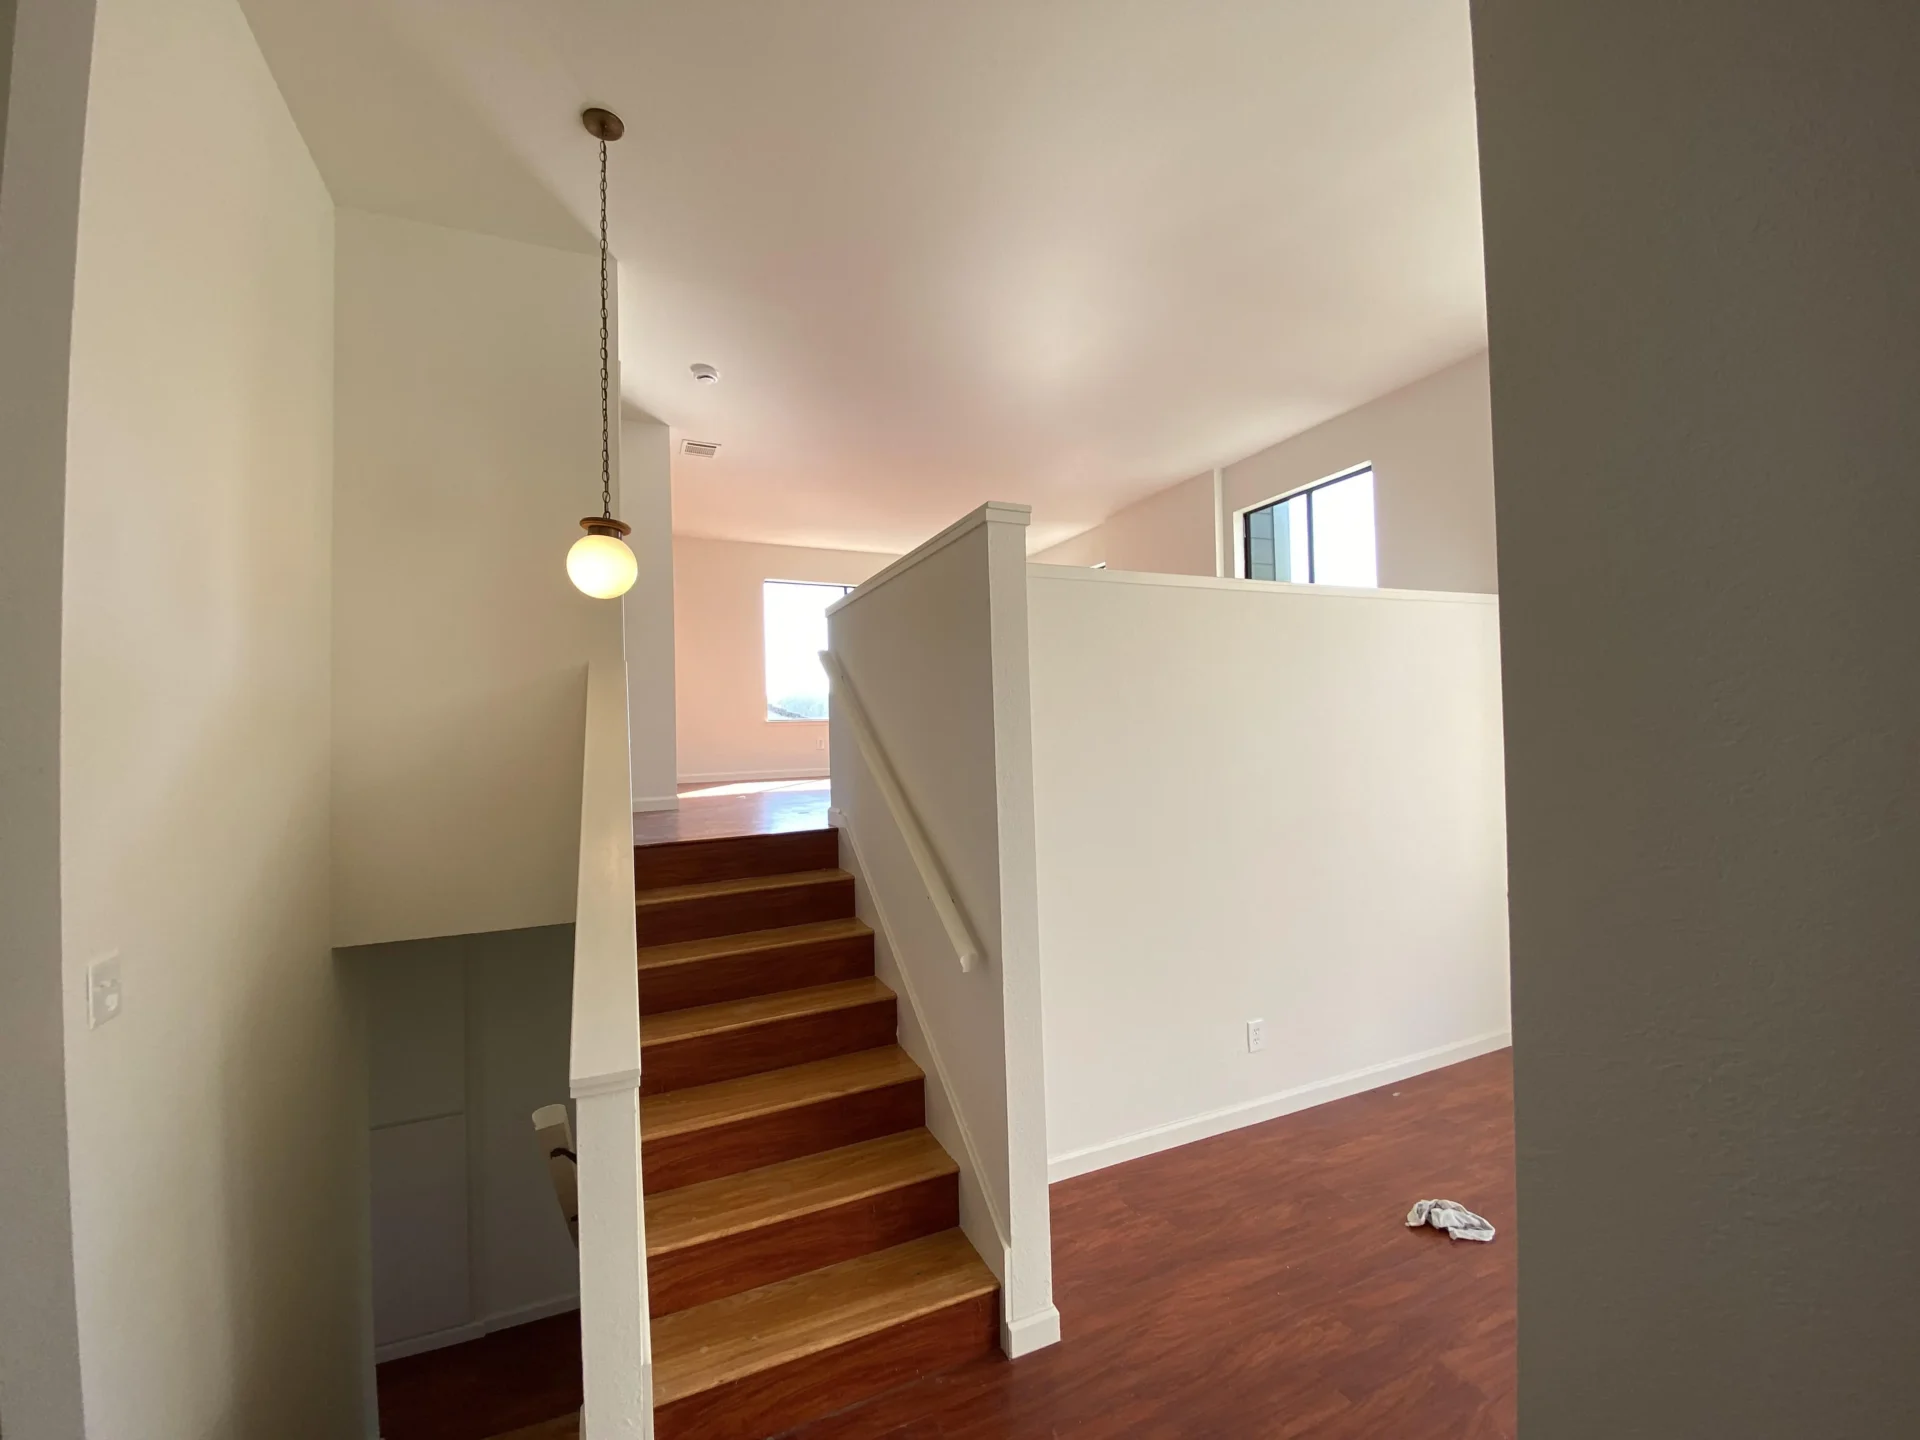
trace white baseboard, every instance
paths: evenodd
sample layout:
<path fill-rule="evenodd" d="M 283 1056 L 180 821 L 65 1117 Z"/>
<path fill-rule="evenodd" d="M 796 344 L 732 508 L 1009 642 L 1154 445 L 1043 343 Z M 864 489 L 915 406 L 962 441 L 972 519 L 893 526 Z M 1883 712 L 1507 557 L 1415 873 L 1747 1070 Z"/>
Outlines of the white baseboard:
<path fill-rule="evenodd" d="M 1511 1044 L 1511 1030 L 1503 1029 L 1436 1048 L 1147 1129 L 1053 1157 L 1049 1163 L 1049 1182 L 1057 1182 L 1350 1096 L 1501 1049 Z"/>
<path fill-rule="evenodd" d="M 756 781 L 776 781 L 827 778 L 830 772 L 825 765 L 795 769 L 765 769 L 680 775 L 679 782 L 682 786 L 737 783 Z"/>
<path fill-rule="evenodd" d="M 375 1355 L 376 1364 L 423 1353 L 480 1338 L 487 1334 L 579 1309 L 578 1293 L 552 1297 L 547 1300 L 494 1313 L 481 1319 L 451 1328 L 376 1346 Z"/>
<path fill-rule="evenodd" d="M 668 796 L 635 796 L 632 800 L 632 809 L 637 813 L 648 812 L 673 811 L 679 808 L 679 799 L 677 795 Z"/>
<path fill-rule="evenodd" d="M 1060 1318 L 1057 1308 L 1050 1304 L 1044 1310 L 1015 1320 L 1002 1319 L 1002 1352 L 1011 1360 L 1060 1342 Z"/>

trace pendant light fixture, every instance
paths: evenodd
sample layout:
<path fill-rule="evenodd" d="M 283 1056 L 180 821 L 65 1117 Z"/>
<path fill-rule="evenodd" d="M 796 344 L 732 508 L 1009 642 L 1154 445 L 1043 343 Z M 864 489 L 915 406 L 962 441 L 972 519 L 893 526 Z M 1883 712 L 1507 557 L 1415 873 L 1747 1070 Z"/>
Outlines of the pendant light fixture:
<path fill-rule="evenodd" d="M 582 125 L 599 143 L 600 341 L 601 458 L 603 510 L 601 516 L 583 518 L 580 523 L 587 533 L 573 544 L 565 561 L 569 577 L 578 590 L 593 598 L 616 598 L 626 593 L 637 579 L 637 562 L 625 539 L 632 528 L 611 515 L 609 305 L 609 279 L 607 145 L 623 136 L 625 126 L 619 117 L 606 109 L 590 108 L 581 113 Z"/>

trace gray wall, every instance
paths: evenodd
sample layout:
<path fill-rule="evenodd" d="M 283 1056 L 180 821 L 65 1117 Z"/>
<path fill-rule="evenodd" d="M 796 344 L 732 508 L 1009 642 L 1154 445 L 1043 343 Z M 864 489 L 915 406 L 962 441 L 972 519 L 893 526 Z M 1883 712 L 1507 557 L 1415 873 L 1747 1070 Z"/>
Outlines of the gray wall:
<path fill-rule="evenodd" d="M 375 1336 L 381 1359 L 438 1346 L 577 1306 L 578 1263 L 531 1128 L 532 1110 L 567 1099 L 573 928 L 558 926 L 359 947 L 339 952 L 365 976 L 368 1005 L 371 1186 Z"/>
<path fill-rule="evenodd" d="M 1539 1440 L 1634 1437 L 1885 1437 L 1920 1435 L 1920 924 L 1920 83 L 1920 5 L 1868 0 L 1809 5 L 1778 0 L 1476 0 L 1507 737 L 1519 1176 L 1521 1433 Z"/>
<path fill-rule="evenodd" d="M 7 19 L 0 106 L 9 153 L 0 182 L 0 549 L 0 1278 L 0 1430 L 17 1437 L 79 1435 L 82 1422 L 64 1072 L 59 806 L 61 619 L 68 399 L 81 149 L 91 56 L 93 4 L 83 0 L 4 0 Z"/>

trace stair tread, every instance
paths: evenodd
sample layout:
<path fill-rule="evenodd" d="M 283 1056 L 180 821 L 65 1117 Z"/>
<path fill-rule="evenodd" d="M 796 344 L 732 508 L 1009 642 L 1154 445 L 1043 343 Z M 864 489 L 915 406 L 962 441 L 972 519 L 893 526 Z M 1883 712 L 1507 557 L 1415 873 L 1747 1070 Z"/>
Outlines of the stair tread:
<path fill-rule="evenodd" d="M 641 1020 L 642 1046 L 662 1044 L 746 1029 L 782 1020 L 826 1013 L 894 999 L 894 992 L 873 977 L 869 977 L 779 992 L 645 1016 Z"/>
<path fill-rule="evenodd" d="M 661 1406 L 875 1333 L 951 1305 L 994 1292 L 999 1284 L 960 1231 L 951 1230 L 654 1319 L 652 1326 L 655 1404 Z"/>
<path fill-rule="evenodd" d="M 650 1258 L 956 1172 L 957 1164 L 925 1128 L 893 1135 L 651 1195 L 646 1202 L 647 1250 Z"/>
<path fill-rule="evenodd" d="M 848 871 L 836 868 L 701 882 L 636 890 L 636 906 L 644 907 L 679 903 L 691 900 L 717 898 L 836 883 L 852 879 Z"/>
<path fill-rule="evenodd" d="M 920 1078 L 924 1072 L 896 1045 L 846 1054 L 804 1064 L 642 1098 L 641 1119 L 643 1138 L 659 1139 L 785 1109 Z"/>
<path fill-rule="evenodd" d="M 797 944 L 865 937 L 872 932 L 867 925 L 857 919 L 845 918 L 643 947 L 638 950 L 638 965 L 645 970 L 778 949 Z"/>

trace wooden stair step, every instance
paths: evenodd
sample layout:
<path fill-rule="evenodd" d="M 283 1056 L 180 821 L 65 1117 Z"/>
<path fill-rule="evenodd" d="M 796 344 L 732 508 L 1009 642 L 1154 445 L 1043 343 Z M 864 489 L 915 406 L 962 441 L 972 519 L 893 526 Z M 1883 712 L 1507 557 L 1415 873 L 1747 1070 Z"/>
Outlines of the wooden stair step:
<path fill-rule="evenodd" d="M 924 1122 L 923 1072 L 896 1044 L 799 1065 L 642 1098 L 643 1175 L 648 1193 L 676 1188 L 917 1127 Z"/>
<path fill-rule="evenodd" d="M 874 967 L 873 931 L 859 919 L 841 918 L 804 924 L 644 947 L 639 952 L 640 1009 L 645 1016 L 783 990 L 814 986 L 871 975 Z"/>
<path fill-rule="evenodd" d="M 635 888 L 649 888 L 833 868 L 838 864 L 838 831 L 828 828 L 762 834 L 662 842 L 634 846 Z"/>
<path fill-rule="evenodd" d="M 949 1229 L 958 1224 L 958 1168 L 950 1156 L 925 1129 L 918 1129 L 652 1195 L 645 1203 L 651 1313 L 662 1315 Z"/>
<path fill-rule="evenodd" d="M 916 1377 L 993 1351 L 997 1334 L 997 1282 L 959 1230 L 950 1230 L 658 1318 L 652 1324 L 656 1434 L 663 1440 L 760 1440 Z"/>
<path fill-rule="evenodd" d="M 642 1094 L 658 1094 L 891 1044 L 897 1030 L 895 993 L 871 976 L 819 986 L 778 992 L 642 1017 Z"/>
<path fill-rule="evenodd" d="M 636 890 L 636 925 L 639 944 L 647 946 L 851 917 L 853 913 L 853 882 L 850 874 L 837 868 L 763 876 L 754 876 Z"/>

